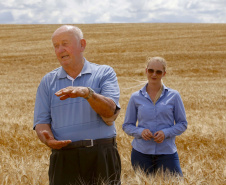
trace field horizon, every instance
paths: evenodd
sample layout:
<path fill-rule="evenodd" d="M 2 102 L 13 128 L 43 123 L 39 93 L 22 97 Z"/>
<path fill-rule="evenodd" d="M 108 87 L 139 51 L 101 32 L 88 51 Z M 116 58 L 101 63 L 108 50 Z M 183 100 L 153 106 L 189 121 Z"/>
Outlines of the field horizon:
<path fill-rule="evenodd" d="M 87 43 L 84 55 L 87 60 L 94 63 L 110 65 L 116 72 L 120 88 L 120 99 L 121 111 L 116 123 L 118 148 L 122 163 L 122 184 L 136 185 L 151 184 L 219 185 L 226 184 L 226 166 L 225 157 L 226 141 L 225 137 L 226 127 L 225 115 L 226 107 L 226 24 L 170 23 L 121 23 L 119 24 L 77 24 L 82 30 Z M 61 25 L 1 25 L 0 33 L 0 80 L 0 122 L 1 126 L 0 133 L 0 185 L 48 185 L 48 170 L 50 149 L 40 142 L 32 128 L 35 97 L 38 85 L 45 74 L 60 66 L 55 56 L 51 41 L 52 33 Z M 182 170 L 185 178 L 181 180 L 175 177 L 164 178 L 160 175 L 153 177 L 147 177 L 141 172 L 134 173 L 130 163 L 131 142 L 133 138 L 125 134 L 121 127 L 123 123 L 128 102 L 132 93 L 142 88 L 146 84 L 145 71 L 146 58 L 160 56 L 167 60 L 167 73 L 162 82 L 168 87 L 179 91 L 185 107 L 188 123 L 188 129 L 181 135 L 177 137 L 176 142 Z"/>

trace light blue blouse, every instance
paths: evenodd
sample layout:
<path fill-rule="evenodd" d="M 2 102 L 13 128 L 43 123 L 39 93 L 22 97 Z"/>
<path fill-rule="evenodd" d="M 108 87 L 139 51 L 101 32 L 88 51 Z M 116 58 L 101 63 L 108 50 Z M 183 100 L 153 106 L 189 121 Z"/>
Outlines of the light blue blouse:
<path fill-rule="evenodd" d="M 177 150 L 175 143 L 175 136 L 182 134 L 187 128 L 187 124 L 186 115 L 183 103 L 179 93 L 175 90 L 168 88 L 164 85 L 162 93 L 155 105 L 153 103 L 150 97 L 146 91 L 147 83 L 142 89 L 132 94 L 128 104 L 126 113 L 124 123 L 122 127 L 125 132 L 129 135 L 134 137 L 132 144 L 133 148 L 138 151 L 145 154 L 174 154 Z M 142 138 L 141 134 L 144 129 L 149 129 L 153 134 L 157 131 L 163 130 L 165 136 L 165 140 L 161 143 L 156 143 L 153 138 L 147 142 Z"/>

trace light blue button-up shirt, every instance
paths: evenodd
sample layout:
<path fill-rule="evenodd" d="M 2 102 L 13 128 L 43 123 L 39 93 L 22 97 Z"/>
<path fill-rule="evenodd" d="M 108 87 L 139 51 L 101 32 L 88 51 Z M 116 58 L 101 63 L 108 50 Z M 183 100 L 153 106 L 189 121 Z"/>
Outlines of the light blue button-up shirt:
<path fill-rule="evenodd" d="M 111 126 L 106 125 L 102 119 L 91 107 L 86 99 L 80 97 L 76 98 L 69 98 L 62 101 L 54 94 L 61 89 L 70 86 L 80 86 L 91 87 L 95 92 L 100 94 L 113 100 L 119 108 L 119 95 L 120 95 L 118 83 L 116 75 L 114 71 L 110 66 L 91 63 L 86 60 L 80 75 L 73 81 L 68 78 L 65 70 L 61 67 L 58 68 L 44 76 L 39 85 L 36 96 L 34 115 L 34 129 L 37 124 L 51 124 L 51 128 L 56 140 L 70 140 L 75 141 L 87 139 L 95 139 L 116 137 L 115 123 Z"/>
<path fill-rule="evenodd" d="M 179 93 L 175 90 L 168 88 L 163 85 L 163 90 L 161 95 L 155 105 L 153 103 L 151 99 L 146 90 L 147 83 L 142 89 L 132 94 L 128 104 L 124 122 L 123 126 L 123 130 L 129 135 L 134 137 L 132 144 L 133 148 L 138 151 L 145 154 L 156 154 L 154 155 L 163 154 L 174 154 L 177 150 L 175 143 L 175 136 L 182 134 L 187 128 L 187 123 L 185 111 L 183 103 Z M 149 129 L 153 134 L 158 131 L 162 130 L 165 135 L 165 140 L 161 143 L 156 143 L 153 138 L 150 140 L 146 141 L 142 138 L 141 134 L 144 129 Z M 135 125 L 138 120 L 138 126 Z"/>

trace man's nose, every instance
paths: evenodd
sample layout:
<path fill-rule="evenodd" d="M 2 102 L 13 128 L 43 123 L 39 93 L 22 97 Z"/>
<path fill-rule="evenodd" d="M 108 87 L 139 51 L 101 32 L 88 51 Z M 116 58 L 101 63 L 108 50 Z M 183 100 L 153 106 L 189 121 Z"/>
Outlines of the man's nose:
<path fill-rule="evenodd" d="M 64 46 L 60 45 L 58 49 L 59 54 L 60 53 L 65 51 Z"/>

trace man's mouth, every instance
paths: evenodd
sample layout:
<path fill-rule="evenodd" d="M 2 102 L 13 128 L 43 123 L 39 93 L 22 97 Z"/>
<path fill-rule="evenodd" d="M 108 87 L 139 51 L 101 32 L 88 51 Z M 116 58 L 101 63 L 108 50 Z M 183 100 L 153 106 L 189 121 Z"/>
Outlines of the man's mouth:
<path fill-rule="evenodd" d="M 69 55 L 65 55 L 60 58 L 64 59 L 66 58 L 69 57 Z"/>

